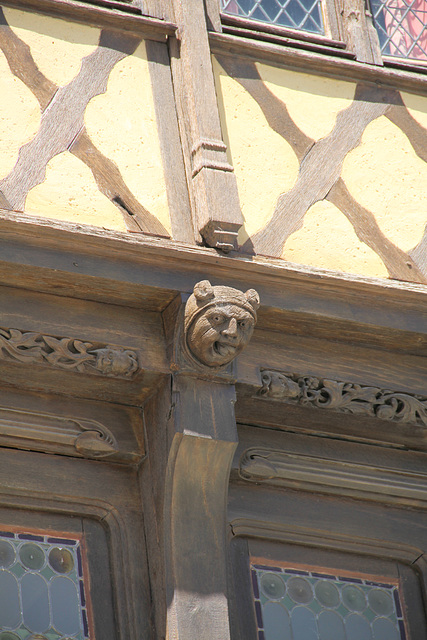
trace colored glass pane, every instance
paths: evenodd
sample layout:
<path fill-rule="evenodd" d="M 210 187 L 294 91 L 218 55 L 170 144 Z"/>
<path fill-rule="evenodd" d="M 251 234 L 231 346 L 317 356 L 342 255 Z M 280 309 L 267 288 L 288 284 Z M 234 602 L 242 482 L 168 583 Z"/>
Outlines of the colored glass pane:
<path fill-rule="evenodd" d="M 221 0 L 221 9 L 225 14 L 243 17 L 257 21 L 314 33 L 323 34 L 324 30 L 320 0 Z"/>
<path fill-rule="evenodd" d="M 89 638 L 88 620 L 84 584 L 82 558 L 79 540 L 26 533 L 0 532 L 0 640 L 84 640 Z"/>
<path fill-rule="evenodd" d="M 384 640 L 406 640 L 405 631 L 398 589 L 398 585 L 374 581 L 372 577 L 366 578 L 342 576 L 278 566 L 252 565 L 251 571 L 257 621 L 259 636 L 269 640 Z"/>

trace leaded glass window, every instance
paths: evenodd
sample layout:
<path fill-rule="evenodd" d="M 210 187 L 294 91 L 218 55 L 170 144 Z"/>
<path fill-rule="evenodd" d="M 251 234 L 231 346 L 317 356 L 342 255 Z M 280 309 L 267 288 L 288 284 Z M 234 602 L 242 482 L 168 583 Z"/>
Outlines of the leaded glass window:
<path fill-rule="evenodd" d="M 221 0 L 221 9 L 225 14 L 243 17 L 262 22 L 284 27 L 320 34 L 324 34 L 324 28 L 321 7 L 321 0 Z"/>
<path fill-rule="evenodd" d="M 77 539 L 30 533 L 2 531 L 0 535 L 0 640 L 84 640 L 89 638 L 89 628 L 83 571 L 81 541 Z"/>
<path fill-rule="evenodd" d="M 253 564 L 251 568 L 252 583 L 258 629 L 259 640 L 407 640 L 399 593 L 398 585 L 376 579 L 345 576 L 340 573 L 333 574 L 285 567 Z"/>
<path fill-rule="evenodd" d="M 372 14 L 379 38 L 382 53 L 386 55 L 427 61 L 427 0 L 371 0 Z"/>

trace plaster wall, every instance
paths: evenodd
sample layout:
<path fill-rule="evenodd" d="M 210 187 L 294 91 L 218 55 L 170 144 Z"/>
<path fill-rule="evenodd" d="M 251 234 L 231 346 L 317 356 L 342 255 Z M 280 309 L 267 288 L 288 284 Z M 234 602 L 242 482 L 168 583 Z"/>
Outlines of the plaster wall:
<path fill-rule="evenodd" d="M 240 239 L 248 247 L 252 244 L 257 253 L 279 257 L 295 263 L 366 276 L 393 277 L 390 263 L 399 252 L 411 256 L 423 241 L 427 220 L 427 153 L 421 154 L 416 142 L 427 141 L 427 97 L 389 91 L 385 98 L 391 102 L 382 109 L 385 94 L 367 95 L 371 89 L 352 82 L 317 76 L 259 63 L 231 61 L 225 57 L 213 61 L 223 131 L 235 171 L 245 224 Z M 313 164 L 310 157 L 315 152 L 320 160 Z M 312 176 L 303 175 L 309 164 Z M 332 188 L 340 188 L 339 198 Z"/>
<path fill-rule="evenodd" d="M 138 216 L 154 217 L 159 223 L 160 235 L 170 235 L 170 222 L 148 58 L 145 43 L 132 37 L 103 34 L 100 29 L 19 10 L 3 8 L 2 36 L 0 40 L 0 86 L 2 98 L 0 106 L 0 186 L 3 207 L 44 217 L 93 225 L 126 232 L 132 216 L 138 223 Z"/>

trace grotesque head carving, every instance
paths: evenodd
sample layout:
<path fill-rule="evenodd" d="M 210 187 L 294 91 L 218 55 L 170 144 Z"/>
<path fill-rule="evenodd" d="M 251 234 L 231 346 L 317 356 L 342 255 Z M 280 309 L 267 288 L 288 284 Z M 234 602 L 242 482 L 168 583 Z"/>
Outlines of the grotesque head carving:
<path fill-rule="evenodd" d="M 259 297 L 257 292 L 251 289 L 244 293 L 234 288 L 223 286 L 213 286 L 206 280 L 196 284 L 192 294 L 188 300 L 185 311 L 185 338 L 187 347 L 194 358 L 203 365 L 211 367 L 219 367 L 229 364 L 242 350 L 251 338 L 256 321 L 256 311 L 259 306 Z"/>

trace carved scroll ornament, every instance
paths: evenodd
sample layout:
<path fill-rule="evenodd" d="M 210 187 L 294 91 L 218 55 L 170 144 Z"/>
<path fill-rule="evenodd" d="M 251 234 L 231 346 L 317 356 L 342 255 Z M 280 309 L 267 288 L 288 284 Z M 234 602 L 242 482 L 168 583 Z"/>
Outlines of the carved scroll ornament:
<path fill-rule="evenodd" d="M 0 329 L 0 359 L 32 364 L 47 364 L 63 370 L 75 371 L 122 378 L 132 378 L 139 368 L 137 355 L 134 351 L 108 345 L 104 345 L 97 348 L 91 343 L 68 337 L 58 338 L 34 332 L 25 332 L 15 329 Z"/>
<path fill-rule="evenodd" d="M 244 293 L 236 289 L 225 286 L 212 286 L 210 282 L 206 280 L 198 283 L 194 287 L 193 293 L 188 300 L 185 308 L 184 331 L 185 348 L 193 359 L 198 363 L 208 367 L 215 368 L 226 366 L 239 354 L 248 343 L 252 335 L 256 321 L 256 311 L 260 305 L 258 293 L 254 290 L 250 289 Z"/>
<path fill-rule="evenodd" d="M 410 394 L 386 390 L 376 387 L 343 382 L 327 379 L 319 379 L 315 377 L 264 370 L 261 374 L 262 388 L 258 391 L 258 396 L 275 400 L 314 407 L 322 409 L 329 409 L 345 413 L 361 414 L 397 422 L 422 426 L 427 426 L 427 398 Z"/>
<path fill-rule="evenodd" d="M 0 442 L 1 446 L 24 448 L 32 450 L 76 455 L 76 453 L 84 457 L 95 458 L 108 456 L 118 451 L 118 445 L 112 433 L 102 424 L 95 420 L 63 417 L 31 411 L 0 407 Z"/>

